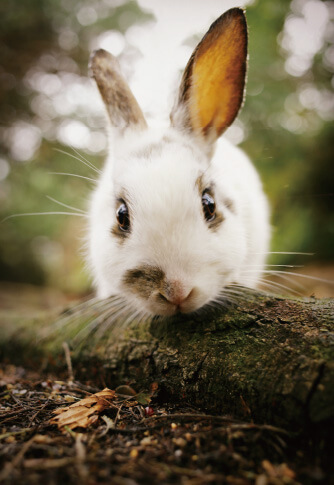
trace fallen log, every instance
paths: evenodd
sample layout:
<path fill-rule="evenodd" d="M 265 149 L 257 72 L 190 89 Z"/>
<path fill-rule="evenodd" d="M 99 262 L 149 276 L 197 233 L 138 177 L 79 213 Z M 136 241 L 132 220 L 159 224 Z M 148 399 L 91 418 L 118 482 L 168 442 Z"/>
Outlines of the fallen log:
<path fill-rule="evenodd" d="M 67 310 L 50 325 L 54 317 L 43 315 L 38 318 L 20 317 L 14 312 L 1 312 L 0 356 L 7 361 L 22 365 L 37 365 L 54 369 L 67 368 L 62 343 L 66 341 L 71 349 L 72 366 L 76 377 L 94 382 L 98 386 L 107 385 L 111 388 L 129 382 L 136 390 L 149 389 L 154 382 L 158 387 L 158 395 L 165 400 L 185 401 L 213 413 L 230 413 L 235 416 L 273 424 L 297 430 L 311 426 L 326 430 L 334 419 L 334 299 L 291 300 L 255 292 L 246 292 L 240 304 L 204 311 L 194 315 L 181 315 L 168 319 L 156 318 L 150 321 L 129 324 L 124 327 L 118 322 L 111 322 L 98 304 L 85 303 L 76 309 Z"/>

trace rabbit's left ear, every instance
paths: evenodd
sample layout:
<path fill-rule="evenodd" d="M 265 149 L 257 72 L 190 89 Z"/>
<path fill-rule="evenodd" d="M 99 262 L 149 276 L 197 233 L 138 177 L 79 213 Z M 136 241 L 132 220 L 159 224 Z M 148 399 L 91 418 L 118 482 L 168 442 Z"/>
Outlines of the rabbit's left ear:
<path fill-rule="evenodd" d="M 234 8 L 227 11 L 212 24 L 209 30 L 195 49 L 185 69 L 181 83 L 177 103 L 171 114 L 172 126 L 190 131 L 202 137 L 210 143 L 214 142 L 235 119 L 243 101 L 247 62 L 247 27 L 246 20 L 243 10 L 238 8 Z"/>

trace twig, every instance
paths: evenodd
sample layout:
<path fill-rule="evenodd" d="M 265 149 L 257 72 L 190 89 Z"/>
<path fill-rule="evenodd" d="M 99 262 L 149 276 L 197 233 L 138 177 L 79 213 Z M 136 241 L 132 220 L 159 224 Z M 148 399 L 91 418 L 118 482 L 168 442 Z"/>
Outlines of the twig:
<path fill-rule="evenodd" d="M 63 342 L 63 344 L 62 345 L 64 350 L 66 362 L 68 370 L 69 378 L 69 383 L 71 383 L 71 385 L 74 381 L 73 369 L 72 364 L 70 352 L 70 350 L 67 342 Z"/>
<path fill-rule="evenodd" d="M 163 420 L 177 420 L 182 421 L 191 419 L 201 419 L 222 422 L 236 423 L 236 420 L 229 416 L 219 416 L 202 414 L 194 413 L 184 413 L 186 414 L 174 413 L 176 414 L 157 415 L 146 418 L 141 422 L 146 423 L 150 421 Z"/>
<path fill-rule="evenodd" d="M 0 435 L 0 440 L 12 436 L 27 433 L 25 432 L 31 431 L 31 428 L 24 428 L 18 431 L 8 432 L 7 432 Z"/>
<path fill-rule="evenodd" d="M 75 440 L 76 460 L 75 465 L 77 469 L 79 477 L 80 477 L 81 481 L 85 481 L 88 475 L 88 470 L 86 465 L 85 464 L 86 454 L 86 450 L 82 440 L 83 436 L 82 434 L 78 433 L 76 436 Z"/>
<path fill-rule="evenodd" d="M 38 409 L 30 419 L 29 421 L 29 425 L 31 425 L 40 412 L 46 408 L 49 403 L 49 400 L 48 400 L 44 403 L 45 404 L 41 406 L 40 409 Z"/>
<path fill-rule="evenodd" d="M 9 411 L 1 412 L 0 415 L 0 424 L 2 424 L 7 421 L 13 418 L 17 417 L 18 414 L 27 412 L 27 408 L 22 408 L 13 411 L 7 412 Z M 3 418 L 5 419 L 2 419 Z"/>
<path fill-rule="evenodd" d="M 66 457 L 62 458 L 55 459 L 43 458 L 37 458 L 29 459 L 24 461 L 24 467 L 27 468 L 32 468 L 38 470 L 42 470 L 56 468 L 64 467 L 75 462 L 75 458 L 71 457 Z"/>
<path fill-rule="evenodd" d="M 164 420 L 171 420 L 186 421 L 195 419 L 212 420 L 210 421 L 229 423 L 229 428 L 234 429 L 257 429 L 266 430 L 283 434 L 290 435 L 289 432 L 281 428 L 276 427 L 269 425 L 259 425 L 252 423 L 245 423 L 239 422 L 231 417 L 227 416 L 222 416 L 208 415 L 193 413 L 187 413 L 183 414 L 178 414 L 158 415 L 149 417 L 144 419 L 141 423 L 146 423 L 149 421 Z"/>

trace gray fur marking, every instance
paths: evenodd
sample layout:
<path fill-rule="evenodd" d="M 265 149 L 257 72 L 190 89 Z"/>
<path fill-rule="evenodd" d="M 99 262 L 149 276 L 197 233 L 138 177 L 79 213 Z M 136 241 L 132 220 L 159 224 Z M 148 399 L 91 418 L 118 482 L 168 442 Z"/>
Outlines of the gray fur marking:
<path fill-rule="evenodd" d="M 158 267 L 147 265 L 143 265 L 138 268 L 132 270 L 128 270 L 123 277 L 123 281 L 124 285 L 128 288 L 134 293 L 143 298 L 149 298 L 153 292 L 158 291 L 163 287 L 163 282 L 165 277 L 165 273 Z"/>

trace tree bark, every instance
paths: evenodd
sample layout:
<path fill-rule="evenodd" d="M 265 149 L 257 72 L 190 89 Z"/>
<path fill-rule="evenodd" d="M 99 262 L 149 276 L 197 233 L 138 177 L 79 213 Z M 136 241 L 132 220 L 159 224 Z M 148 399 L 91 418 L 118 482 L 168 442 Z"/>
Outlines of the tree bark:
<path fill-rule="evenodd" d="M 133 322 L 122 329 L 118 321 L 111 324 L 97 305 L 83 305 L 80 310 L 70 310 L 58 317 L 56 325 L 49 325 L 55 318 L 44 314 L 36 318 L 20 317 L 14 312 L 1 312 L 0 353 L 5 360 L 18 364 L 48 366 L 54 370 L 67 367 L 61 342 L 67 341 L 71 348 L 72 363 L 75 376 L 87 379 L 99 386 L 106 385 L 113 388 L 127 382 L 137 390 L 149 389 L 153 382 L 158 384 L 158 395 L 165 400 L 185 401 L 211 412 L 222 413 L 274 424 L 297 430 L 309 425 L 325 430 L 334 419 L 334 299 L 298 301 L 269 296 L 253 292 L 246 292 L 241 304 L 202 312 L 195 315 L 182 315 L 166 320 L 158 318 L 145 322 Z M 108 327 L 104 334 L 100 336 L 102 326 Z M 84 337 L 86 328 L 94 329 Z"/>

